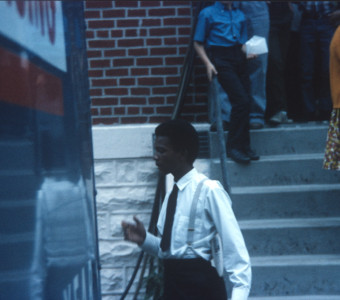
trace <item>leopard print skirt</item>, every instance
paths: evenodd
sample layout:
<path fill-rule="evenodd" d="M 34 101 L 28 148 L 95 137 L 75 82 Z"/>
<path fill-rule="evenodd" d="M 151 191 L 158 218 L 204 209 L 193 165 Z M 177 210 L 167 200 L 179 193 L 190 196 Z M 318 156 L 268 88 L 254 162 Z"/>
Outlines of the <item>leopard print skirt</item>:
<path fill-rule="evenodd" d="M 340 108 L 332 109 L 332 112 L 329 126 L 327 139 L 326 144 L 325 154 L 323 164 L 324 169 L 332 170 L 336 170 L 340 171 Z"/>

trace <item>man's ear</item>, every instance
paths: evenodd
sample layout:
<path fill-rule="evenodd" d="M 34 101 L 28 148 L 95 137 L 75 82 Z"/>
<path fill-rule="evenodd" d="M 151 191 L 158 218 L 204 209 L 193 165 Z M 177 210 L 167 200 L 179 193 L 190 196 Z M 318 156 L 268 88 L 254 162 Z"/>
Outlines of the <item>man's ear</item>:
<path fill-rule="evenodd" d="M 181 155 L 184 161 L 187 162 L 188 160 L 188 150 L 186 149 L 182 149 L 180 152 Z"/>

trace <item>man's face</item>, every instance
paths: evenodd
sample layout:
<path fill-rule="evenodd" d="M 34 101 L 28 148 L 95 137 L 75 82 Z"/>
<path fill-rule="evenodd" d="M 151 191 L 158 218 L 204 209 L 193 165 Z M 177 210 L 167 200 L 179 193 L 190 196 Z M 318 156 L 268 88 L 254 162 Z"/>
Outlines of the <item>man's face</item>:
<path fill-rule="evenodd" d="M 174 174 L 174 171 L 178 169 L 178 168 L 182 163 L 184 158 L 182 154 L 174 149 L 168 137 L 162 136 L 156 136 L 154 147 L 154 159 L 157 166 L 162 173 L 166 174 L 170 173 Z"/>

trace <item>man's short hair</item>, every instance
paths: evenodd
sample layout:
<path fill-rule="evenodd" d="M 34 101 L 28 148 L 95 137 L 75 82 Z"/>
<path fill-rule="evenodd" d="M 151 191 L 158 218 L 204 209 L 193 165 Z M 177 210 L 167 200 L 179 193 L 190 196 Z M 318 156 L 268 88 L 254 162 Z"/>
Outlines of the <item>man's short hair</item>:
<path fill-rule="evenodd" d="M 156 127 L 155 132 L 155 136 L 161 136 L 168 137 L 175 151 L 181 151 L 186 150 L 187 154 L 187 160 L 189 163 L 193 163 L 197 157 L 199 149 L 199 139 L 198 134 L 194 127 L 187 121 L 180 119 L 175 119 L 162 123 Z"/>

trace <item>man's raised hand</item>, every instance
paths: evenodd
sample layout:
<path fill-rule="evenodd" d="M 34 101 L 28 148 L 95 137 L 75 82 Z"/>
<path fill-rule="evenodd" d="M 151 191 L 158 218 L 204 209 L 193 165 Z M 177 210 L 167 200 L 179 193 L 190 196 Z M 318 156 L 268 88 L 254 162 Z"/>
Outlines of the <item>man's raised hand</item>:
<path fill-rule="evenodd" d="M 123 221 L 122 221 L 121 225 L 123 229 L 124 235 L 124 239 L 139 244 L 137 245 L 142 245 L 144 242 L 146 235 L 146 231 L 144 226 L 142 222 L 135 216 L 133 218 L 135 222 L 135 224 Z"/>

